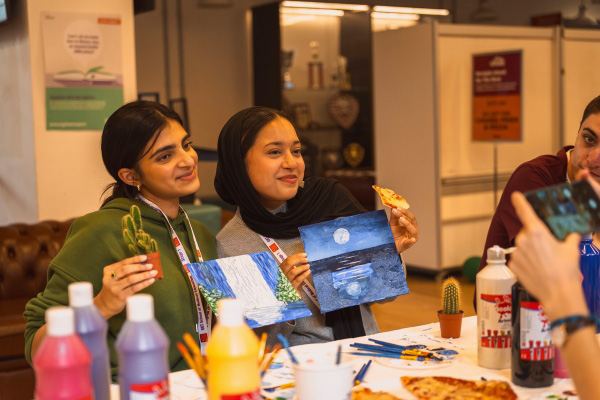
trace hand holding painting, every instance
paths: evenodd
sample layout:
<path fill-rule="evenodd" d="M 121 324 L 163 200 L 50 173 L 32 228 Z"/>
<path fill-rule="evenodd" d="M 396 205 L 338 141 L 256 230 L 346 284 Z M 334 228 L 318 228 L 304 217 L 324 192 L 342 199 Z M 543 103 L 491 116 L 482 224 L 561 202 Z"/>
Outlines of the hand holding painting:
<path fill-rule="evenodd" d="M 302 283 L 310 274 L 310 264 L 309 266 L 306 253 L 298 253 L 293 255 L 286 258 L 279 266 L 287 278 L 295 289 L 300 293 L 300 287 Z"/>

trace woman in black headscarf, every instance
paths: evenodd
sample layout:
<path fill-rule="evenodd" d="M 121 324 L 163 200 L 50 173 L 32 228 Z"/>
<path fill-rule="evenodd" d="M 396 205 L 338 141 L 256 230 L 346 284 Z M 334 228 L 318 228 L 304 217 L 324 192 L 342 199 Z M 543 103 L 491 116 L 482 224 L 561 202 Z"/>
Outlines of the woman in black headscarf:
<path fill-rule="evenodd" d="M 337 181 L 323 178 L 309 178 L 304 181 L 304 162 L 302 158 L 300 141 L 291 123 L 278 111 L 264 107 L 251 107 L 235 114 L 225 125 L 220 134 L 218 144 L 218 161 L 215 182 L 217 192 L 223 200 L 238 207 L 236 214 L 217 236 L 217 248 L 219 257 L 228 257 L 270 250 L 285 274 L 295 288 L 299 290 L 305 280 L 312 284 L 309 267 L 297 227 L 365 212 L 365 208 Z M 299 320 L 273 325 L 259 329 L 268 331 L 274 340 L 275 333 L 283 333 L 293 345 L 321 342 L 365 335 L 378 332 L 378 327 L 369 306 L 365 304 L 322 314 L 308 292 L 302 290 L 302 298 L 313 315 Z M 409 248 L 417 241 L 419 231 L 415 216 L 406 210 L 393 209 L 389 219 L 397 249 L 399 253 Z"/>

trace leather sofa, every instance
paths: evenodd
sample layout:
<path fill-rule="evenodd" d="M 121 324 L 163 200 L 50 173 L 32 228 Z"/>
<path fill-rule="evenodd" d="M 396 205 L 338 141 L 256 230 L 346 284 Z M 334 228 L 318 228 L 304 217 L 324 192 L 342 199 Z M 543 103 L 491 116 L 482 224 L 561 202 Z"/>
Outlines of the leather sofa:
<path fill-rule="evenodd" d="M 54 221 L 44 221 L 34 224 L 16 224 L 0 227 L 0 399 L 18 400 L 22 399 L 29 400 L 33 398 L 34 382 L 34 373 L 24 357 L 24 338 L 25 322 L 23 315 L 26 303 L 44 289 L 47 281 L 47 269 L 50 262 L 62 246 L 73 219 L 62 222 Z"/>

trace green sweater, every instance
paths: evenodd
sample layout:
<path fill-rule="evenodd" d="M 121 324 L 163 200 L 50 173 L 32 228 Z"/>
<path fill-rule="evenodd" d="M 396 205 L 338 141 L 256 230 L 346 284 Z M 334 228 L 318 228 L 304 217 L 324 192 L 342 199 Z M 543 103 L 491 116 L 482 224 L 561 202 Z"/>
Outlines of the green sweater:
<path fill-rule="evenodd" d="M 35 333 L 45 322 L 44 315 L 47 308 L 58 305 L 68 305 L 68 285 L 73 282 L 86 281 L 93 283 L 94 297 L 101 291 L 104 267 L 134 255 L 128 249 L 122 237 L 121 219 L 129 211 L 132 204 L 139 205 L 143 220 L 143 229 L 157 241 L 160 253 L 164 279 L 157 281 L 139 293 L 150 293 L 154 297 L 155 317 L 165 331 L 170 341 L 168 359 L 171 370 L 176 371 L 189 368 L 177 350 L 176 344 L 185 332 L 189 332 L 197 339 L 195 327 L 198 319 L 191 286 L 174 247 L 167 224 L 162 215 L 140 201 L 123 198 L 119 198 L 110 202 L 97 211 L 76 219 L 70 229 L 63 247 L 50 264 L 48 272 L 48 281 L 44 291 L 28 302 L 24 315 L 27 322 L 25 333 L 25 356 L 31 364 L 31 346 Z M 216 258 L 215 236 L 203 225 L 195 220 L 190 221 L 204 259 L 209 260 Z M 126 310 L 109 319 L 108 341 L 113 378 L 116 376 L 118 362 L 114 345 L 120 329 L 126 318 Z M 170 221 L 192 262 L 199 261 L 195 255 L 193 239 L 189 233 L 190 227 L 181 211 L 178 217 Z"/>

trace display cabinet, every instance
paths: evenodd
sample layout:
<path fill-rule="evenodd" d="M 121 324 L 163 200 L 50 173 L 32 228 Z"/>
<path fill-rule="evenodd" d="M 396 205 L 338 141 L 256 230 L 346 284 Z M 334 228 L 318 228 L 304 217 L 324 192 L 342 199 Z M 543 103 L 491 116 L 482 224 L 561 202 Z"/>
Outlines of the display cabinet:
<path fill-rule="evenodd" d="M 308 14 L 298 14 L 276 2 L 252 8 L 252 36 L 253 50 L 254 104 L 282 110 L 291 118 L 303 143 L 307 176 L 331 176 L 341 181 L 359 200 L 367 209 L 375 209 L 374 195 L 371 186 L 374 182 L 372 80 L 372 44 L 370 9 L 366 7 L 361 11 L 339 11 L 334 15 Z"/>

